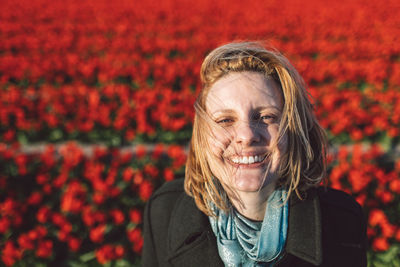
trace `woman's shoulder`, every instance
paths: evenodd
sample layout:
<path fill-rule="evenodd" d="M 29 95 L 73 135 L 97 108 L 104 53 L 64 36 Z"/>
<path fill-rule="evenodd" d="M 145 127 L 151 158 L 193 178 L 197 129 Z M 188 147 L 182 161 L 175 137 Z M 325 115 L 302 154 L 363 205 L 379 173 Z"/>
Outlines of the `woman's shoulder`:
<path fill-rule="evenodd" d="M 151 197 L 151 199 L 154 199 L 159 197 L 177 194 L 180 194 L 184 192 L 184 180 L 183 178 L 179 178 L 165 183 L 157 190 L 154 193 Z"/>
<path fill-rule="evenodd" d="M 366 266 L 366 249 L 367 245 L 366 226 L 366 222 L 361 205 L 348 193 L 330 188 L 318 188 L 317 192 L 319 200 L 322 233 L 322 240 L 324 255 L 323 254 L 324 262 L 331 263 L 335 266 Z M 342 259 L 348 259 L 344 265 Z"/>
<path fill-rule="evenodd" d="M 152 210 L 163 212 L 167 210 L 170 211 L 179 199 L 186 195 L 184 189 L 184 179 L 180 178 L 182 179 L 178 179 L 164 183 L 160 188 L 155 191 L 147 202 L 147 206 L 151 206 Z"/>
<path fill-rule="evenodd" d="M 317 188 L 317 193 L 322 207 L 329 207 L 335 210 L 344 210 L 351 213 L 356 213 L 354 214 L 362 216 L 362 209 L 360 205 L 354 198 L 354 197 L 343 191 L 327 187 L 328 188 L 322 187 Z"/>

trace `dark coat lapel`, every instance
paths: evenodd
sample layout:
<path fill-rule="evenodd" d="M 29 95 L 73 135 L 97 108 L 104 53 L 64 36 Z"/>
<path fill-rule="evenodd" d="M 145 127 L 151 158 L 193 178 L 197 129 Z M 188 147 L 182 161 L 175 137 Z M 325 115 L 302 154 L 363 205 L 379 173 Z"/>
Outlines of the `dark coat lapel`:
<path fill-rule="evenodd" d="M 168 233 L 168 261 L 174 266 L 224 266 L 218 254 L 217 243 L 215 236 L 212 231 L 208 218 L 199 210 L 196 208 L 194 200 L 186 195 L 182 195 L 181 199 L 177 201 L 177 203 L 172 213 L 170 225 Z"/>
<path fill-rule="evenodd" d="M 321 218 L 320 205 L 316 190 L 309 190 L 308 193 L 307 198 L 301 201 L 293 194 L 290 200 L 288 234 L 286 248 L 286 252 L 315 265 L 318 265 L 322 263 L 322 243 Z"/>

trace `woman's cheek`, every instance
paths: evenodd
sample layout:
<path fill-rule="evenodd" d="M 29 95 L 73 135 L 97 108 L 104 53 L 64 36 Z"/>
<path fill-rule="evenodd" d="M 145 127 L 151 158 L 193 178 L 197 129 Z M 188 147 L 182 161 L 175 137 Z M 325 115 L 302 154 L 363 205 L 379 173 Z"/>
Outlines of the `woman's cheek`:
<path fill-rule="evenodd" d="M 227 184 L 226 178 L 231 171 L 227 164 L 226 160 L 224 156 L 227 155 L 228 150 L 231 143 L 231 138 L 230 140 L 229 135 L 225 129 L 214 129 L 208 140 L 209 146 L 208 150 L 209 152 L 207 158 L 208 163 L 214 176 L 220 180 L 221 184 Z"/>
<path fill-rule="evenodd" d="M 271 143 L 270 143 L 272 150 L 273 148 L 272 155 L 272 170 L 274 171 L 277 169 L 281 159 L 281 157 L 287 150 L 287 135 L 281 136 L 283 137 L 279 139 L 279 125 L 273 125 L 270 127 L 271 139 Z"/>
<path fill-rule="evenodd" d="M 216 126 L 216 129 L 213 129 L 213 133 L 211 135 L 209 139 L 210 149 L 214 155 L 218 158 L 222 160 L 223 156 L 226 152 L 227 149 L 231 142 L 231 140 L 229 137 L 230 134 L 224 129 L 221 126 L 219 130 Z"/>

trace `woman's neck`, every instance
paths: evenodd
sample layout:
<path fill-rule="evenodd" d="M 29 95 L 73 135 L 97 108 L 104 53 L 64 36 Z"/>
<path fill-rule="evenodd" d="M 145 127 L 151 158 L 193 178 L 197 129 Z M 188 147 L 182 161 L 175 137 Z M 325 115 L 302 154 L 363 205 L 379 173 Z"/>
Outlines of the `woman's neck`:
<path fill-rule="evenodd" d="M 275 189 L 276 185 L 275 184 L 271 184 L 266 186 L 260 190 L 255 192 L 244 192 L 242 191 L 236 192 L 236 197 L 230 198 L 233 205 L 237 210 L 241 214 L 247 218 L 256 221 L 263 221 L 265 213 L 268 198 L 272 194 Z"/>

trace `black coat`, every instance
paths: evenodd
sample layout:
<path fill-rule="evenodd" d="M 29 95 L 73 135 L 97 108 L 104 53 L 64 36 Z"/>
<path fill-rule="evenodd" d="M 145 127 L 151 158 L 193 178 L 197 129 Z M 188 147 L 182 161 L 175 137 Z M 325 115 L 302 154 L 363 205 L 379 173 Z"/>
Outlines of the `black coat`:
<path fill-rule="evenodd" d="M 299 200 L 294 193 L 290 199 L 288 233 L 283 258 L 274 266 L 293 266 L 297 267 L 314 266 L 325 266 L 350 267 L 366 266 L 366 225 L 360 205 L 350 196 L 343 192 L 331 189 L 318 188 L 309 190 L 305 200 Z M 197 208 L 193 199 L 185 194 L 183 187 L 183 180 L 179 179 L 165 184 L 153 195 L 146 206 L 144 222 L 144 245 L 142 259 L 142 267 L 154 266 L 166 267 L 171 266 L 193 267 L 216 266 L 224 266 L 218 254 L 216 238 L 211 228 L 208 217 Z"/>

